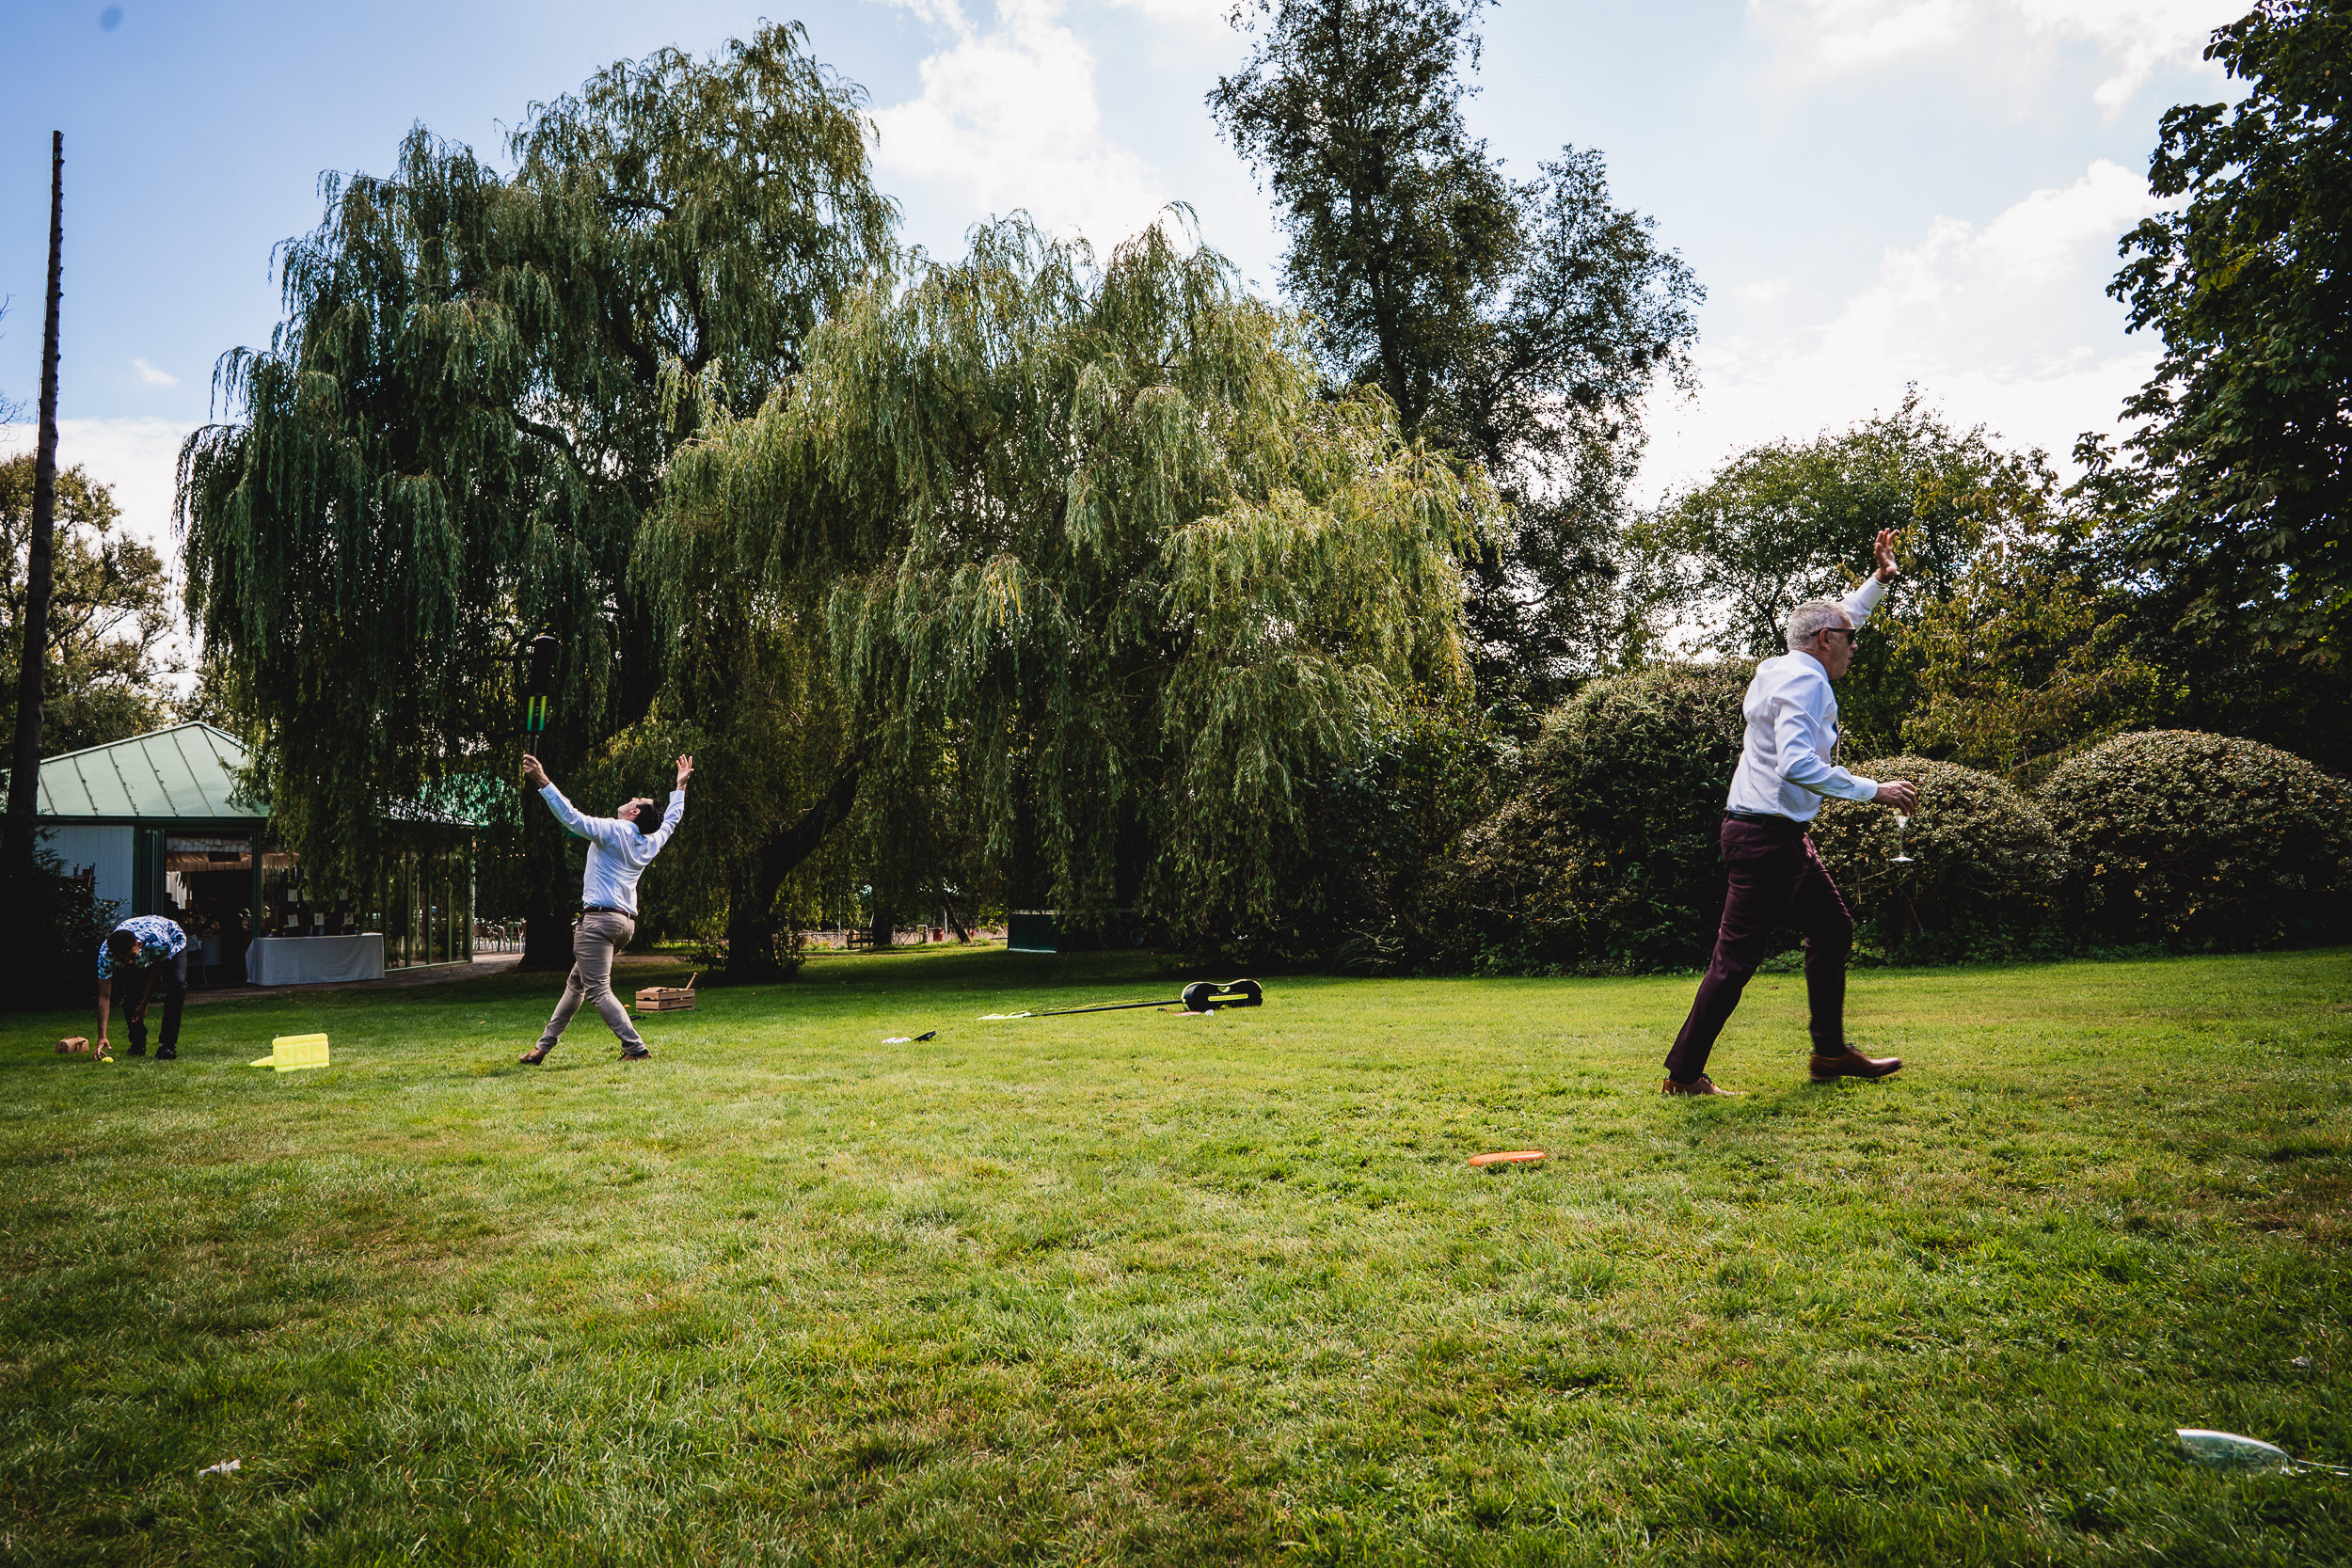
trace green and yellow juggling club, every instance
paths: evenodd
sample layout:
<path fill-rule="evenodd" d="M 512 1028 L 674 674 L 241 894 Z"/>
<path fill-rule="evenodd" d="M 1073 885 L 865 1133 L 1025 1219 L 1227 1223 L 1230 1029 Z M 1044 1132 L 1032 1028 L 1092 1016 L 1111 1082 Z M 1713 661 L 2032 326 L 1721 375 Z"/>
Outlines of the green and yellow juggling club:
<path fill-rule="evenodd" d="M 545 733 L 550 707 L 549 689 L 554 682 L 560 645 L 554 638 L 543 633 L 532 641 L 524 654 L 524 703 L 523 728 L 526 737 L 537 736 Z"/>

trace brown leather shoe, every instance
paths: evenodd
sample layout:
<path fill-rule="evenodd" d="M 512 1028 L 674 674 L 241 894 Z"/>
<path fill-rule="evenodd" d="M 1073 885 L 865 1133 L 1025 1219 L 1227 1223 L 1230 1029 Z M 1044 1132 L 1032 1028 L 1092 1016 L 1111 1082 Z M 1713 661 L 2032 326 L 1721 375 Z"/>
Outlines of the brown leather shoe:
<path fill-rule="evenodd" d="M 1845 1054 L 1830 1057 L 1816 1053 L 1809 1057 L 1810 1081 L 1819 1084 L 1830 1083 L 1841 1077 L 1870 1079 L 1883 1078 L 1899 1070 L 1903 1064 L 1900 1057 L 1872 1058 L 1850 1050 Z"/>
<path fill-rule="evenodd" d="M 518 1059 L 522 1065 L 537 1065 L 543 1062 L 548 1054 L 550 1047 L 543 1044 L 535 1047 Z"/>
<path fill-rule="evenodd" d="M 1731 1091 L 1715 1085 L 1710 1078 L 1703 1074 L 1692 1083 L 1685 1085 L 1669 1078 L 1662 1083 L 1661 1093 L 1667 1096 L 1707 1096 L 1738 1097 L 1738 1091 Z"/>

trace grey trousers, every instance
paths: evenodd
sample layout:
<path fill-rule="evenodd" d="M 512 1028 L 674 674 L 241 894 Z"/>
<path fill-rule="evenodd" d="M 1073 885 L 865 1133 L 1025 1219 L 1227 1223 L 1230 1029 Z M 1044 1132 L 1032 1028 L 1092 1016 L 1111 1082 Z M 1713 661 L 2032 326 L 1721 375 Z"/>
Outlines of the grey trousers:
<path fill-rule="evenodd" d="M 575 962 L 561 999 L 538 1042 L 542 1050 L 554 1046 L 584 1001 L 592 1006 L 625 1046 L 643 1048 L 643 1042 L 627 1009 L 610 987 L 613 960 L 634 936 L 634 924 L 630 917 L 608 911 L 586 911 L 575 925 Z"/>

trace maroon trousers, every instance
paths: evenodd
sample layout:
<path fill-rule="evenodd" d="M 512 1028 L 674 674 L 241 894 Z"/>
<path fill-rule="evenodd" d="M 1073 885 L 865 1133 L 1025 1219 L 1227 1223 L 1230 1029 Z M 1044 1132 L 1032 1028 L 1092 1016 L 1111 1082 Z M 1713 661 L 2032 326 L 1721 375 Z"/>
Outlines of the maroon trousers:
<path fill-rule="evenodd" d="M 1854 927 L 1850 912 L 1801 824 L 1754 821 L 1726 816 L 1721 832 L 1721 853 L 1728 872 L 1728 885 L 1715 951 L 1692 1009 L 1665 1062 L 1668 1076 L 1686 1084 L 1703 1075 L 1708 1055 L 1751 975 L 1767 954 L 1768 940 L 1776 927 L 1792 926 L 1804 935 L 1813 1051 L 1830 1056 L 1846 1052 L 1842 1022 L 1846 966 Z"/>

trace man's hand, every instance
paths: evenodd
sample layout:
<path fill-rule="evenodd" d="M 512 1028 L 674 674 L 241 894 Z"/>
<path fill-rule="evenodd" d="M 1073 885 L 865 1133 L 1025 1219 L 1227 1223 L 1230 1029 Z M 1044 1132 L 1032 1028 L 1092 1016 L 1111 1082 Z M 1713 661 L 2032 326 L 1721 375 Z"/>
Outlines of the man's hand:
<path fill-rule="evenodd" d="M 1898 532 L 1893 530 L 1882 530 L 1875 535 L 1874 553 L 1877 578 L 1883 582 L 1890 582 L 1901 574 L 1893 551 Z"/>
<path fill-rule="evenodd" d="M 690 755 L 682 754 L 677 758 L 675 788 L 679 790 L 685 789 L 693 770 L 693 758 Z"/>
<path fill-rule="evenodd" d="M 543 767 L 535 757 L 527 753 L 522 758 L 523 773 L 527 783 L 534 789 L 544 789 L 550 782 Z"/>
<path fill-rule="evenodd" d="M 1907 815 L 1915 811 L 1917 801 L 1917 786 L 1907 781 L 1892 781 L 1879 785 L 1874 799 L 1876 803 L 1891 806 L 1897 811 Z"/>

